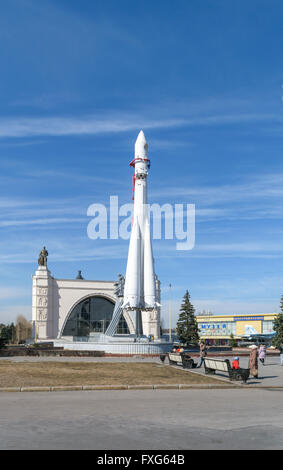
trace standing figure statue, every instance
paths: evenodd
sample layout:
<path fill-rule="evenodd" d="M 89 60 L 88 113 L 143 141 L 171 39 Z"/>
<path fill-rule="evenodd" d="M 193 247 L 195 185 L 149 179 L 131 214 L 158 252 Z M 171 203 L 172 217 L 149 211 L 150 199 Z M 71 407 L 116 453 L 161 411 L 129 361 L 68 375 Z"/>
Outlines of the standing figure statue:
<path fill-rule="evenodd" d="M 41 266 L 47 266 L 47 262 L 48 252 L 46 249 L 46 247 L 44 246 L 39 255 L 38 261 L 38 265 Z"/>
<path fill-rule="evenodd" d="M 124 276 L 123 276 L 120 274 L 118 274 L 118 281 L 114 284 L 115 290 L 114 292 L 117 297 L 123 297 L 124 295 L 124 285 L 125 281 Z"/>

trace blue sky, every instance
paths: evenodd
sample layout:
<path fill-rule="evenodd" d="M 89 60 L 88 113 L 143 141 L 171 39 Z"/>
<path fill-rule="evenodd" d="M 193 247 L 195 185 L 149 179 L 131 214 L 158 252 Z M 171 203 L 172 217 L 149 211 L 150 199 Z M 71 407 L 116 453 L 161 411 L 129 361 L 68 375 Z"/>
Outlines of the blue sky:
<path fill-rule="evenodd" d="M 118 195 L 121 203 L 131 202 L 131 171 L 128 164 L 133 157 L 133 146 L 139 130 L 143 129 L 148 140 L 151 162 L 149 196 L 150 202 L 196 204 L 196 245 L 193 251 L 176 252 L 174 240 L 153 241 L 157 273 L 162 283 L 162 299 L 164 322 L 168 316 L 169 283 L 172 284 L 174 315 L 187 288 L 197 310 L 210 310 L 214 313 L 253 313 L 278 311 L 280 298 L 283 293 L 283 227 L 282 220 L 283 198 L 283 96 L 282 24 L 283 6 L 280 0 L 261 0 L 239 1 L 221 0 L 134 1 L 10 0 L 1 6 L 0 29 L 1 49 L 0 122 L 0 321 L 13 321 L 19 313 L 31 318 L 31 279 L 40 249 L 45 244 L 49 251 L 49 269 L 56 278 L 74 278 L 80 268 L 87 279 L 114 279 L 119 272 L 125 273 L 128 242 L 123 240 L 88 240 L 86 208 L 94 202 L 108 204 L 110 195 Z"/>

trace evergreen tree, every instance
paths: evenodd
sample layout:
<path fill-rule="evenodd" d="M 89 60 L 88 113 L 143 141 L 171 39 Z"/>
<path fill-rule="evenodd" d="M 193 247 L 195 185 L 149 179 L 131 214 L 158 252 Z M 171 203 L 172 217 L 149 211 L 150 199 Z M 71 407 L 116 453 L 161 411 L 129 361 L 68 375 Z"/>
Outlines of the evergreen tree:
<path fill-rule="evenodd" d="M 232 333 L 231 334 L 229 340 L 229 346 L 233 348 L 233 347 L 237 347 L 237 341 Z"/>
<path fill-rule="evenodd" d="M 15 337 L 15 331 L 16 329 L 13 323 L 7 325 L 1 324 L 0 327 L 0 336 L 2 343 L 7 344 L 13 342 L 13 340 Z"/>
<path fill-rule="evenodd" d="M 282 295 L 281 300 L 280 307 L 281 311 L 278 316 L 277 315 L 274 321 L 274 330 L 276 333 L 272 341 L 273 346 L 277 347 L 278 348 L 283 342 L 283 297 Z"/>
<path fill-rule="evenodd" d="M 190 296 L 188 290 L 187 290 L 184 297 L 180 308 L 179 319 L 177 323 L 177 327 L 176 329 L 177 335 L 180 341 L 184 344 L 192 344 L 197 345 L 199 341 L 198 325 L 195 316 L 195 311 L 194 307 L 190 301 Z"/>

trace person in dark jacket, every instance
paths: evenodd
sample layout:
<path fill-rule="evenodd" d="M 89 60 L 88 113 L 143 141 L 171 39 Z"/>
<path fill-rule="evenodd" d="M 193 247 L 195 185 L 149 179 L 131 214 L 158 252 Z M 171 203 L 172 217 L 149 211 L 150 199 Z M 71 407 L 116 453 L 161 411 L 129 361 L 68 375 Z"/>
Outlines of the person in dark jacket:
<path fill-rule="evenodd" d="M 200 368 L 204 362 L 204 358 L 206 357 L 207 353 L 207 348 L 204 342 L 201 341 L 200 344 L 200 362 L 198 366 L 196 367 Z"/>

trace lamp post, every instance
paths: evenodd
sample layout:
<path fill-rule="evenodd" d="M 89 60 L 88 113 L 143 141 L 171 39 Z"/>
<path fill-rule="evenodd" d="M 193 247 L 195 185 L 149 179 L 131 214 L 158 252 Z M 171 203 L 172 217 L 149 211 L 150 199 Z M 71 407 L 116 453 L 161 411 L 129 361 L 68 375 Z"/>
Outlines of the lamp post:
<path fill-rule="evenodd" d="M 34 322 L 34 342 L 36 345 L 37 341 L 37 317 Z"/>
<path fill-rule="evenodd" d="M 169 342 L 173 341 L 172 340 L 172 299 L 171 288 L 172 286 L 170 282 L 169 287 L 170 291 L 169 308 Z"/>

